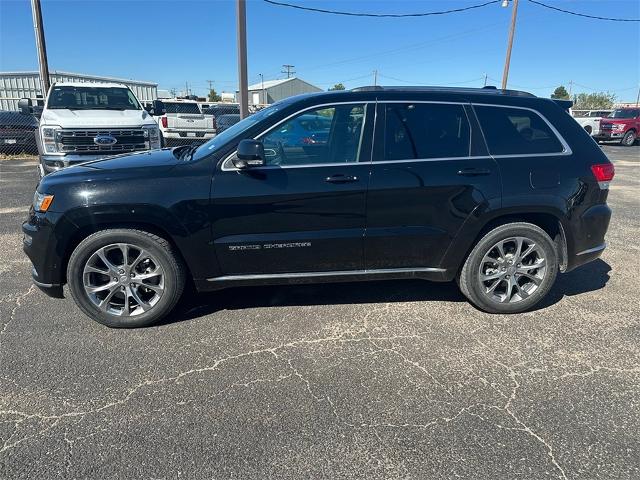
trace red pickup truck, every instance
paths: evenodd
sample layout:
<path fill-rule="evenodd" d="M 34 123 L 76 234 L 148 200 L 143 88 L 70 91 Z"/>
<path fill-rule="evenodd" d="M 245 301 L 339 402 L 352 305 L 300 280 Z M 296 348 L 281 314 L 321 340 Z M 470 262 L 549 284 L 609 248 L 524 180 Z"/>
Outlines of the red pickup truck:
<path fill-rule="evenodd" d="M 632 108 L 628 107 L 615 109 L 609 116 L 600 120 L 600 130 L 599 134 L 595 135 L 594 139 L 598 141 L 604 141 L 619 140 L 621 145 L 630 146 L 634 144 L 640 133 L 640 108 Z"/>

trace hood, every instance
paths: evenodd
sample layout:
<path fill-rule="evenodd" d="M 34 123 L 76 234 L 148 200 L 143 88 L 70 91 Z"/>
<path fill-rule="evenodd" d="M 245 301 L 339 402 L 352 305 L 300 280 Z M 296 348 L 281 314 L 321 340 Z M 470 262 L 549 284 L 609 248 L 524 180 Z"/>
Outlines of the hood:
<path fill-rule="evenodd" d="M 88 110 L 50 109 L 44 109 L 41 119 L 41 124 L 46 125 L 58 125 L 64 128 L 81 128 L 104 127 L 116 128 L 123 127 L 138 127 L 142 125 L 155 125 L 155 119 L 144 110 L 100 110 L 102 109 Z"/>

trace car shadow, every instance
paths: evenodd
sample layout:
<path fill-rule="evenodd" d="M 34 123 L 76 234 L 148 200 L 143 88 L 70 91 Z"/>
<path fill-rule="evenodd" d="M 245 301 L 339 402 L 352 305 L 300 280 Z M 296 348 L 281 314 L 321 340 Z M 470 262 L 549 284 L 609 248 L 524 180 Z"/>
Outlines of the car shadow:
<path fill-rule="evenodd" d="M 416 302 L 421 301 L 436 301 L 465 302 L 466 298 L 460 292 L 455 282 L 440 283 L 421 280 L 389 280 L 360 282 L 261 286 L 253 287 L 235 287 L 207 293 L 196 293 L 193 288 L 187 289 L 175 310 L 160 325 L 182 322 L 225 310 L 237 310 L 255 308 L 325 305 Z M 557 303 L 566 296 L 572 296 L 601 289 L 605 286 L 610 277 L 611 267 L 600 258 L 567 274 L 560 274 L 549 294 L 533 310 L 546 308 Z"/>

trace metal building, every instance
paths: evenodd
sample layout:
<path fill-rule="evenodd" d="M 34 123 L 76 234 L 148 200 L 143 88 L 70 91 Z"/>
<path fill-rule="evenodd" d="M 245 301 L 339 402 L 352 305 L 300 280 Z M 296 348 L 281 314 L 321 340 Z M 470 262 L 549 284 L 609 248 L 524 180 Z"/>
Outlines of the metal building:
<path fill-rule="evenodd" d="M 23 98 L 30 98 L 35 102 L 39 95 L 46 96 L 42 91 L 40 80 L 38 72 L 0 72 L 0 110 L 18 110 L 18 99 Z M 50 75 L 50 82 L 75 82 L 98 83 L 112 82 L 125 84 L 133 91 L 141 102 L 149 102 L 157 99 L 157 83 L 116 78 L 87 75 L 67 72 L 53 71 Z"/>
<path fill-rule="evenodd" d="M 292 77 L 284 79 L 266 81 L 248 86 L 248 101 L 249 105 L 259 105 L 270 104 L 288 97 L 305 93 L 318 92 L 323 90 L 303 80 L 296 77 Z"/>

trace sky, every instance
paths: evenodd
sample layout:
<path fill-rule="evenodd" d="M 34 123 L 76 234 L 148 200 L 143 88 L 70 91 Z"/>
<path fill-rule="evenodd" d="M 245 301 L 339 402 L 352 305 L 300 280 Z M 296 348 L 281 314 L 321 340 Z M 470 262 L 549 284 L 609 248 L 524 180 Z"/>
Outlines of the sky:
<path fill-rule="evenodd" d="M 500 86 L 512 6 L 503 9 L 499 3 L 461 13 L 415 18 L 371 18 L 329 15 L 274 6 L 259 0 L 247 0 L 247 30 L 249 83 L 259 83 L 261 72 L 266 80 L 287 77 L 281 72 L 283 64 L 293 64 L 297 76 L 325 90 L 339 81 L 349 88 L 373 84 L 375 69 L 379 85 L 408 85 L 483 86 L 485 74 L 489 84 Z M 50 70 L 151 81 L 163 88 L 184 91 L 186 81 L 194 94 L 206 95 L 210 79 L 218 92 L 237 90 L 236 24 L 234 0 L 207 0 L 191 1 L 169 0 L 41 0 Z M 615 92 L 618 101 L 635 101 L 640 81 L 640 23 L 600 21 L 563 14 L 520 0 L 508 88 L 527 90 L 539 96 L 548 96 L 560 83 L 573 93 L 601 91 Z M 38 69 L 30 0 L 0 0 L 0 71 L 34 71 Z M 487 0 L 358 1 L 285 0 L 290 3 L 319 8 L 368 13 L 412 13 L 463 7 L 481 3 Z M 546 3 L 576 12 L 609 17 L 640 18 L 640 0 L 541 0 Z"/>

